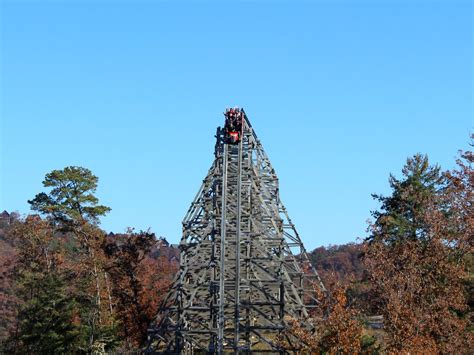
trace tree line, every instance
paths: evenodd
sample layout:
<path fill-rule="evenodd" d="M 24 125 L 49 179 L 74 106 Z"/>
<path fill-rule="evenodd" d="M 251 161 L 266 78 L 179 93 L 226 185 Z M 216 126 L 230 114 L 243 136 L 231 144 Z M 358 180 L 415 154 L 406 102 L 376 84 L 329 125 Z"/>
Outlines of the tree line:
<path fill-rule="evenodd" d="M 29 202 L 32 210 L 38 213 L 16 221 L 10 226 L 3 237 L 3 245 L 9 248 L 10 253 L 2 255 L 2 271 L 0 288 L 1 316 L 0 330 L 1 344 L 0 352 L 13 354 L 107 353 L 112 351 L 131 352 L 141 349 L 146 343 L 148 329 L 156 314 L 159 303 L 171 282 L 177 267 L 167 256 L 156 256 L 158 239 L 148 231 L 136 232 L 131 229 L 124 234 L 108 235 L 99 226 L 100 218 L 110 211 L 109 207 L 101 205 L 95 195 L 98 179 L 90 170 L 80 167 L 67 167 L 62 170 L 55 170 L 46 175 L 43 185 L 49 191 L 39 193 Z"/>
<path fill-rule="evenodd" d="M 380 208 L 372 212 L 373 220 L 368 226 L 369 237 L 361 243 L 315 249 L 310 255 L 328 290 L 317 294 L 320 304 L 311 315 L 311 329 L 299 319 L 286 319 L 290 326 L 287 331 L 300 338 L 300 352 L 340 354 L 353 353 L 469 353 L 473 346 L 473 249 L 473 152 L 460 152 L 455 169 L 444 171 L 430 163 L 426 155 L 417 154 L 407 159 L 400 178 L 390 175 L 391 195 L 372 195 L 380 204 Z M 149 231 L 136 232 L 131 229 L 122 234 L 111 235 L 100 229 L 100 218 L 110 211 L 109 207 L 101 205 L 95 195 L 98 179 L 87 169 L 80 167 L 68 167 L 48 173 L 43 183 L 46 191 L 38 194 L 29 202 L 35 214 L 16 219 L 1 237 L 0 318 L 0 352 L 18 354 L 89 353 L 140 353 L 146 347 L 148 330 L 152 325 L 160 303 L 177 271 L 177 266 L 166 246 Z M 383 320 L 383 330 L 374 330 L 366 325 L 369 315 L 380 315 Z M 283 334 L 278 340 L 283 347 L 287 345 Z"/>
<path fill-rule="evenodd" d="M 299 320 L 291 320 L 293 326 L 289 331 L 301 337 L 301 349 L 317 353 L 389 353 L 470 354 L 474 346 L 473 328 L 474 284 L 473 274 L 474 198 L 474 174 L 472 168 L 474 154 L 469 151 L 460 153 L 455 169 L 443 172 L 438 165 L 430 165 L 427 155 L 417 154 L 407 159 L 400 178 L 390 175 L 391 196 L 372 195 L 381 204 L 380 208 L 372 213 L 373 219 L 368 228 L 369 236 L 361 243 L 315 249 L 311 254 L 314 264 L 331 292 L 320 295 L 321 307 L 312 315 L 316 330 L 309 333 Z M 380 315 L 383 320 L 383 330 L 374 330 L 367 326 L 368 315 Z"/>

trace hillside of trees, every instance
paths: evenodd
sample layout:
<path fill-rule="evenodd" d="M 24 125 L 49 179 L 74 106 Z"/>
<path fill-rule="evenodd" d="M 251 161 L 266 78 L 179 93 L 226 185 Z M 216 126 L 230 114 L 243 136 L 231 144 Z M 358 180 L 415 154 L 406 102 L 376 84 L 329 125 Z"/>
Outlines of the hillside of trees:
<path fill-rule="evenodd" d="M 474 174 L 472 168 L 473 152 L 461 152 L 455 170 L 444 171 L 429 162 L 427 156 L 418 154 L 408 158 L 400 178 L 390 175 L 391 194 L 387 196 L 373 195 L 381 207 L 372 213 L 368 239 L 362 242 L 316 248 L 309 254 L 327 289 L 327 293 L 319 292 L 320 307 L 311 315 L 315 330 L 309 333 L 299 319 L 288 319 L 289 330 L 301 339 L 301 351 L 313 353 L 430 353 L 467 354 L 473 350 L 473 235 L 474 227 L 473 198 Z M 178 269 L 179 249 L 148 231 L 130 230 L 116 234 L 100 229 L 100 219 L 110 211 L 110 207 L 101 205 L 95 195 L 98 179 L 90 170 L 80 167 L 67 167 L 47 174 L 43 183 L 45 189 L 28 201 L 33 212 L 25 217 L 5 211 L 0 217 L 0 353 L 17 354 L 110 353 L 140 353 L 147 347 L 147 331 L 153 324 L 158 308 Z M 376 327 L 370 324 L 373 316 L 380 317 Z"/>

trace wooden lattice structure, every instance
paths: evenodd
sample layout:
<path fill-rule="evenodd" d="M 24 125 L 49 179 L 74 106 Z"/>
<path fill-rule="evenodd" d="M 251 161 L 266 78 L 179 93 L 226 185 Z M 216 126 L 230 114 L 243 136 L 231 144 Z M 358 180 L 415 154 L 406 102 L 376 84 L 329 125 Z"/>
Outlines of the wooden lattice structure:
<path fill-rule="evenodd" d="M 175 281 L 158 315 L 155 327 L 150 334 L 150 351 L 173 353 L 221 353 L 225 351 L 251 352 L 284 352 L 277 340 L 287 326 L 286 322 L 290 317 L 306 321 L 311 307 L 317 307 L 314 286 L 325 290 L 317 273 L 311 264 L 300 238 L 280 198 L 278 179 L 262 146 L 243 109 L 227 109 L 224 128 L 217 129 L 214 161 L 183 221 L 183 234 L 180 244 L 180 269 Z M 297 340 L 287 336 L 286 343 L 291 344 Z"/>

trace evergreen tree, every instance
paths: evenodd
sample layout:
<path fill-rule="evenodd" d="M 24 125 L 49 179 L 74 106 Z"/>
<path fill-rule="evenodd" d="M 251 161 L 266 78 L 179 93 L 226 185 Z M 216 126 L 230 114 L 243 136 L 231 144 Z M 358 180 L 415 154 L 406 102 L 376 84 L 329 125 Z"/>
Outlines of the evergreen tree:
<path fill-rule="evenodd" d="M 92 174 L 91 170 L 81 167 L 71 166 L 60 170 L 54 170 L 46 175 L 43 184 L 50 191 L 37 194 L 34 199 L 29 201 L 32 209 L 45 215 L 57 228 L 68 242 L 68 253 L 67 257 L 70 271 L 76 279 L 73 289 L 79 303 L 78 308 L 80 312 L 79 316 L 88 334 L 88 351 L 104 352 L 114 346 L 116 339 L 114 335 L 115 323 L 112 300 L 112 286 L 105 268 L 106 260 L 103 248 L 107 236 L 98 226 L 100 217 L 109 212 L 110 208 L 100 204 L 95 194 L 98 182 L 98 177 Z"/>
<path fill-rule="evenodd" d="M 390 196 L 372 195 L 374 199 L 378 200 L 381 204 L 380 210 L 371 212 L 376 221 L 372 226 L 372 233 L 368 240 L 380 239 L 388 243 L 396 243 L 407 240 L 422 240 L 427 238 L 427 230 L 426 213 L 427 209 L 432 203 L 440 189 L 442 189 L 445 179 L 441 173 L 439 165 L 431 166 L 426 155 L 417 154 L 407 160 L 406 165 L 402 168 L 403 179 L 398 179 L 391 174 L 389 178 L 389 183 L 393 193 Z"/>
<path fill-rule="evenodd" d="M 371 235 L 365 244 L 364 264 L 367 270 L 372 289 L 372 295 L 379 312 L 384 316 L 385 329 L 388 335 L 388 352 L 463 353 L 468 353 L 470 336 L 467 330 L 467 321 L 463 315 L 467 308 L 464 290 L 465 270 L 462 257 L 469 249 L 469 240 L 473 228 L 458 228 L 463 220 L 472 220 L 472 211 L 457 206 L 467 206 L 472 204 L 472 186 L 464 185 L 455 186 L 447 174 L 441 174 L 439 167 L 429 165 L 427 156 L 416 155 L 409 159 L 403 170 L 403 179 L 399 180 L 391 176 L 390 181 L 392 196 L 373 196 L 382 203 L 381 209 L 372 213 L 376 219 L 370 227 Z M 457 201 L 464 201 L 460 205 Z"/>
<path fill-rule="evenodd" d="M 39 354 L 61 354 L 74 352 L 79 348 L 82 337 L 80 325 L 73 322 L 74 300 L 66 292 L 64 281 L 55 273 L 49 273 L 42 275 L 29 275 L 28 279 L 22 281 L 23 295 L 29 298 L 21 308 L 18 315 L 18 333 L 16 337 L 19 342 L 16 351 L 20 353 Z"/>
<path fill-rule="evenodd" d="M 66 285 L 66 273 L 63 264 L 63 257 L 61 244 L 57 242 L 51 224 L 37 217 L 29 217 L 24 220 L 17 221 L 9 232 L 7 237 L 9 241 L 15 248 L 15 254 L 13 266 L 8 272 L 8 276 L 12 281 L 12 289 L 17 299 L 16 323 L 5 350 L 9 353 L 46 354 L 64 353 L 76 349 L 81 340 L 80 326 L 73 321 L 73 315 L 75 302 L 73 297 Z"/>
<path fill-rule="evenodd" d="M 81 167 L 71 166 L 60 170 L 54 170 L 46 175 L 43 183 L 44 187 L 51 188 L 49 193 L 44 192 L 37 194 L 33 200 L 28 201 L 33 209 L 64 223 L 79 222 L 88 222 L 94 224 L 99 223 L 99 217 L 104 215 L 110 211 L 109 207 L 98 204 L 98 198 L 93 194 L 97 191 L 98 177 L 92 174 L 91 170 Z"/>

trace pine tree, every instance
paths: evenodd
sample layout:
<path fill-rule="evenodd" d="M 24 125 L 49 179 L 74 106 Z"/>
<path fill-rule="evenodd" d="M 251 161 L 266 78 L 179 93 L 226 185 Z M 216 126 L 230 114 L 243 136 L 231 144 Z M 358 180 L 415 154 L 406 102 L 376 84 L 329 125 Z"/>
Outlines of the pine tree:
<path fill-rule="evenodd" d="M 110 211 L 109 207 L 98 204 L 98 198 L 93 194 L 97 191 L 98 177 L 92 174 L 91 170 L 81 167 L 72 166 L 59 170 L 54 170 L 46 175 L 42 185 L 51 189 L 48 193 L 42 192 L 36 195 L 34 199 L 29 201 L 32 209 L 48 216 L 57 221 L 64 223 L 76 223 L 88 222 L 92 224 L 98 224 L 100 216 L 103 216 Z"/>
<path fill-rule="evenodd" d="M 389 183 L 393 193 L 390 196 L 372 195 L 374 199 L 378 200 L 381 204 L 380 210 L 371 212 L 376 221 L 372 226 L 372 233 L 368 240 L 382 240 L 388 243 L 395 243 L 406 240 L 421 240 L 427 238 L 427 226 L 425 217 L 427 209 L 432 203 L 438 192 L 443 186 L 445 180 L 440 170 L 440 166 L 430 166 L 427 155 L 417 154 L 407 160 L 406 165 L 402 168 L 403 179 L 398 179 L 394 176 L 390 174 Z"/>
<path fill-rule="evenodd" d="M 76 351 L 80 347 L 80 343 L 82 336 L 80 326 L 73 322 L 74 303 L 74 299 L 67 294 L 65 284 L 61 277 L 55 273 L 48 273 L 43 275 L 33 274 L 29 275 L 22 280 L 23 296 L 29 296 L 29 298 L 21 308 L 18 315 L 18 333 L 16 337 L 19 342 L 16 351 L 20 353 L 45 354 L 53 354 L 70 353 Z"/>
<path fill-rule="evenodd" d="M 468 235 L 472 234 L 472 230 L 456 227 L 463 218 L 468 218 L 469 213 L 455 208 L 454 202 L 458 199 L 464 200 L 472 187 L 452 189 L 452 182 L 446 174 L 441 174 L 439 167 L 430 165 L 426 156 L 416 155 L 409 159 L 403 170 L 403 179 L 399 180 L 391 176 L 390 181 L 392 194 L 387 197 L 374 195 L 382 204 L 381 209 L 372 213 L 376 219 L 370 227 L 371 235 L 365 244 L 364 263 L 367 269 L 372 288 L 373 296 L 379 311 L 384 317 L 385 330 L 388 334 L 388 352 L 467 353 L 469 348 L 467 341 L 469 337 L 466 320 L 462 316 L 467 309 L 463 284 L 465 273 L 462 256 L 469 250 Z"/>
<path fill-rule="evenodd" d="M 12 291 L 17 299 L 16 323 L 5 350 L 9 353 L 36 353 L 41 354 L 64 353 L 76 348 L 81 340 L 81 333 L 79 325 L 73 322 L 73 315 L 75 303 L 74 298 L 66 286 L 66 279 L 67 273 L 63 266 L 62 245 L 56 241 L 54 230 L 49 222 L 42 220 L 38 217 L 29 217 L 24 220 L 17 221 L 9 232 L 7 237 L 9 241 L 15 248 L 15 255 L 14 262 L 6 276 L 11 280 Z"/>
<path fill-rule="evenodd" d="M 42 185 L 49 190 L 38 194 L 29 202 L 32 209 L 44 215 L 69 242 L 68 266 L 77 281 L 75 291 L 78 296 L 81 312 L 80 317 L 87 329 L 89 336 L 88 350 L 102 352 L 114 346 L 116 339 L 114 335 L 115 324 L 111 292 L 112 287 L 105 268 L 106 259 L 103 248 L 106 238 L 105 232 L 99 228 L 100 218 L 109 212 L 111 208 L 99 204 L 99 200 L 95 195 L 99 179 L 90 170 L 82 167 L 71 166 L 60 170 L 54 170 L 46 175 Z"/>

